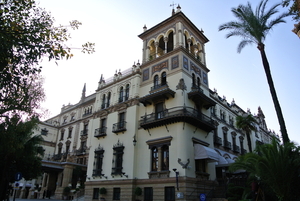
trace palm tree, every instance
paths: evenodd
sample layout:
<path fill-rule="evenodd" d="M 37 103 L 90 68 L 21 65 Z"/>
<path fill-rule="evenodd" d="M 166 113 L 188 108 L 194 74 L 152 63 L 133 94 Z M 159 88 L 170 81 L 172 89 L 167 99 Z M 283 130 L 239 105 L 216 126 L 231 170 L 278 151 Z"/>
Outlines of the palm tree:
<path fill-rule="evenodd" d="M 283 145 L 279 143 L 278 139 L 274 138 L 270 144 L 265 144 L 257 146 L 253 153 L 248 153 L 237 158 L 235 163 L 231 164 L 229 168 L 231 172 L 232 171 L 241 170 L 241 169 L 246 170 L 249 174 L 249 178 L 254 178 L 261 184 L 259 185 L 271 190 L 272 194 L 276 195 L 277 199 L 281 201 L 299 200 L 300 193 L 299 189 L 300 181 L 299 175 L 300 163 L 300 147 L 291 142 L 288 142 Z"/>
<path fill-rule="evenodd" d="M 270 19 L 273 15 L 279 12 L 277 8 L 280 4 L 276 4 L 266 11 L 266 5 L 269 0 L 262 0 L 254 12 L 249 1 L 247 5 L 240 5 L 236 8 L 232 8 L 231 10 L 237 19 L 237 21 L 233 21 L 220 25 L 219 31 L 226 30 L 230 30 L 230 32 L 226 35 L 226 39 L 232 36 L 238 36 L 242 37 L 242 41 L 239 44 L 237 50 L 239 54 L 246 45 L 253 44 L 257 44 L 257 48 L 259 49 L 261 56 L 263 65 L 269 86 L 271 94 L 277 115 L 280 128 L 282 135 L 283 142 L 285 143 L 289 142 L 289 139 L 282 112 L 277 96 L 273 81 L 271 74 L 270 68 L 267 57 L 265 51 L 265 47 L 264 42 L 269 31 L 277 24 L 285 22 L 284 18 L 290 14 L 286 13 L 281 14 L 274 19 Z"/>
<path fill-rule="evenodd" d="M 252 152 L 252 145 L 250 135 L 251 135 L 251 131 L 255 131 L 256 130 L 255 123 L 257 122 L 255 118 L 250 114 L 246 114 L 242 116 L 237 116 L 236 119 L 236 124 L 237 128 L 241 129 L 242 130 L 246 133 L 247 140 L 249 152 Z"/>

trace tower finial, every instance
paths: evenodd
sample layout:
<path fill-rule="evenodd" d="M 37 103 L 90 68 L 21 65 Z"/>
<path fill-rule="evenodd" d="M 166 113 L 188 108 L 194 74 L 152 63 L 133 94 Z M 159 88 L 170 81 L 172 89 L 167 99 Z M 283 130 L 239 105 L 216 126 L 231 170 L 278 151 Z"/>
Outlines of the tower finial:
<path fill-rule="evenodd" d="M 172 15 L 176 14 L 175 13 L 174 5 L 175 6 L 176 5 L 178 5 L 173 2 L 174 3 L 170 4 L 170 7 L 172 7 Z"/>

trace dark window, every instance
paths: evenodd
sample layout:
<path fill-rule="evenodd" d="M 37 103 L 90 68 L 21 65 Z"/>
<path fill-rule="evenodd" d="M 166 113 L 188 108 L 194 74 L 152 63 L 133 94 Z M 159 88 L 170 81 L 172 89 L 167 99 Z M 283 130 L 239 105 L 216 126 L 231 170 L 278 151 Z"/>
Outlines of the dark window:
<path fill-rule="evenodd" d="M 61 131 L 61 136 L 60 140 L 63 140 L 64 138 L 64 131 L 65 130 Z"/>
<path fill-rule="evenodd" d="M 123 129 L 125 126 L 125 112 L 121 112 L 123 113 L 119 113 L 119 129 Z"/>
<path fill-rule="evenodd" d="M 164 115 L 163 102 L 159 102 L 161 103 L 157 103 L 155 106 L 155 115 L 156 119 L 160 119 L 164 117 Z"/>
<path fill-rule="evenodd" d="M 100 130 L 100 134 L 105 134 L 106 132 L 106 118 L 102 118 L 104 119 L 101 119 L 101 125 Z"/>
<path fill-rule="evenodd" d="M 158 171 L 158 151 L 157 147 L 153 147 L 152 150 L 152 166 L 151 171 Z"/>
<path fill-rule="evenodd" d="M 62 153 L 62 149 L 61 145 L 58 149 L 58 154 L 61 154 Z"/>
<path fill-rule="evenodd" d="M 162 170 L 169 170 L 169 146 L 165 145 L 162 147 L 162 158 L 161 156 L 162 162 Z"/>
<path fill-rule="evenodd" d="M 104 154 L 104 150 L 98 150 L 100 151 L 95 151 L 95 155 L 94 159 L 95 159 L 94 163 L 93 176 L 101 176 L 102 172 L 102 167 Z"/>
<path fill-rule="evenodd" d="M 193 72 L 192 77 L 192 86 L 195 87 L 196 86 L 195 75 Z"/>
<path fill-rule="evenodd" d="M 123 166 L 122 168 L 123 154 L 124 146 L 120 146 L 122 147 L 116 147 L 112 148 L 114 149 L 114 162 L 115 164 L 113 168 L 112 169 L 112 174 L 122 174 L 122 172 Z"/>
<path fill-rule="evenodd" d="M 70 145 L 66 145 L 66 155 L 69 153 Z"/>
<path fill-rule="evenodd" d="M 154 88 L 157 87 L 158 87 L 159 83 L 159 79 L 158 75 L 155 75 L 154 78 Z"/>
<path fill-rule="evenodd" d="M 206 163 L 204 159 L 198 159 L 200 160 L 195 160 L 195 164 L 196 172 L 200 172 L 205 173 L 206 171 Z"/>
<path fill-rule="evenodd" d="M 111 106 L 110 105 L 111 92 L 109 92 L 107 98 L 107 107 Z"/>
<path fill-rule="evenodd" d="M 201 78 L 197 77 L 197 83 L 198 89 L 200 86 L 200 79 Z"/>
<path fill-rule="evenodd" d="M 120 196 L 121 190 L 120 188 L 113 188 L 113 200 L 120 200 Z"/>
<path fill-rule="evenodd" d="M 98 199 L 99 197 L 99 188 L 93 188 L 93 199 Z"/>
<path fill-rule="evenodd" d="M 161 84 L 162 86 L 167 84 L 166 78 L 167 76 L 166 77 L 166 72 L 163 72 L 161 78 Z"/>
<path fill-rule="evenodd" d="M 130 88 L 129 84 L 126 85 L 125 94 L 125 100 L 128 100 L 129 98 L 129 88 Z"/>
<path fill-rule="evenodd" d="M 173 187 L 165 187 L 165 201 L 175 201 L 175 188 Z"/>
<path fill-rule="evenodd" d="M 72 138 L 72 129 L 69 129 L 68 138 Z"/>
<path fill-rule="evenodd" d="M 153 201 L 153 188 L 151 187 L 145 187 L 144 190 L 144 201 Z"/>
<path fill-rule="evenodd" d="M 103 93 L 102 100 L 101 109 L 103 109 L 107 106 L 105 105 L 106 103 L 105 104 L 106 97 L 105 93 L 104 95 Z"/>
<path fill-rule="evenodd" d="M 119 103 L 122 102 L 123 102 L 124 91 L 122 86 L 120 89 L 119 96 Z"/>
<path fill-rule="evenodd" d="M 47 135 L 48 134 L 48 130 L 45 128 L 43 129 L 41 129 L 41 135 Z"/>

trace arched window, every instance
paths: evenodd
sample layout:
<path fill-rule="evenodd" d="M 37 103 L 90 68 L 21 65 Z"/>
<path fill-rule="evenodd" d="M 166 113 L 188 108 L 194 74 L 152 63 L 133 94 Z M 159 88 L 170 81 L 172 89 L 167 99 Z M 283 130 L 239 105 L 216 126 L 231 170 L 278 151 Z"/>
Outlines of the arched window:
<path fill-rule="evenodd" d="M 129 88 L 130 88 L 129 84 L 126 85 L 125 94 L 125 100 L 128 100 L 129 98 Z"/>
<path fill-rule="evenodd" d="M 119 96 L 119 103 L 122 102 L 123 102 L 123 95 L 124 91 L 122 86 L 120 89 Z"/>
<path fill-rule="evenodd" d="M 161 86 L 163 86 L 167 84 L 166 79 L 166 72 L 163 72 L 161 78 Z"/>
<path fill-rule="evenodd" d="M 158 87 L 159 83 L 158 84 L 159 80 L 158 75 L 155 75 L 154 78 L 154 89 L 156 89 Z"/>
<path fill-rule="evenodd" d="M 107 98 L 107 107 L 111 106 L 110 105 L 111 92 L 109 92 Z"/>
<path fill-rule="evenodd" d="M 157 147 L 153 147 L 152 150 L 152 164 L 151 171 L 158 171 L 158 151 Z"/>
<path fill-rule="evenodd" d="M 196 88 L 196 80 L 194 72 L 192 75 L 192 88 Z"/>
<path fill-rule="evenodd" d="M 169 170 L 169 146 L 165 145 L 162 147 L 162 158 L 161 156 L 162 162 L 162 170 Z"/>
<path fill-rule="evenodd" d="M 200 79 L 201 78 L 197 77 L 197 85 L 199 89 L 200 87 Z"/>

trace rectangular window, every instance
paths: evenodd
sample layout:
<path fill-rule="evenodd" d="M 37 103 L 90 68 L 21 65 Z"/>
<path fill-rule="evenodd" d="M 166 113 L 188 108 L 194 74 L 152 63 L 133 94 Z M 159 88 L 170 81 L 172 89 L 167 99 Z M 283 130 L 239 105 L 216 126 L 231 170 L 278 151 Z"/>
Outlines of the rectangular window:
<path fill-rule="evenodd" d="M 69 131 L 68 138 L 72 138 L 72 129 L 69 129 Z"/>
<path fill-rule="evenodd" d="M 99 188 L 93 188 L 93 199 L 99 199 Z"/>
<path fill-rule="evenodd" d="M 45 135 L 45 137 L 48 133 L 48 131 L 45 127 L 44 129 L 41 129 L 41 135 Z"/>
<path fill-rule="evenodd" d="M 61 136 L 60 140 L 63 140 L 64 138 L 64 131 L 65 130 L 61 131 Z"/>
<path fill-rule="evenodd" d="M 107 129 L 106 125 L 106 121 L 107 123 L 106 118 L 102 118 L 104 119 L 101 119 L 100 131 L 100 135 L 106 135 L 106 127 Z"/>
<path fill-rule="evenodd" d="M 121 190 L 120 188 L 113 188 L 113 200 L 120 200 L 120 196 Z"/>
<path fill-rule="evenodd" d="M 101 176 L 102 172 L 102 167 L 103 161 L 104 151 L 102 148 L 101 150 L 95 151 L 94 163 L 93 176 Z"/>
<path fill-rule="evenodd" d="M 155 115 L 156 119 L 160 119 L 164 117 L 164 115 L 163 102 L 159 102 L 161 103 L 157 103 L 155 106 Z"/>
<path fill-rule="evenodd" d="M 112 148 L 114 149 L 114 167 L 112 169 L 112 174 L 122 174 L 122 172 L 123 166 L 122 168 L 123 154 L 124 146 L 119 146 L 121 147 L 116 147 Z"/>
<path fill-rule="evenodd" d="M 144 190 L 144 201 L 153 201 L 153 188 L 151 187 L 145 187 Z"/>
<path fill-rule="evenodd" d="M 175 187 L 165 187 L 165 201 L 175 201 Z"/>
<path fill-rule="evenodd" d="M 125 112 L 121 112 L 123 113 L 119 113 L 119 129 L 123 129 L 125 126 Z"/>
<path fill-rule="evenodd" d="M 195 160 L 195 168 L 196 172 L 206 173 L 206 161 L 203 159 L 197 159 L 199 160 Z"/>

